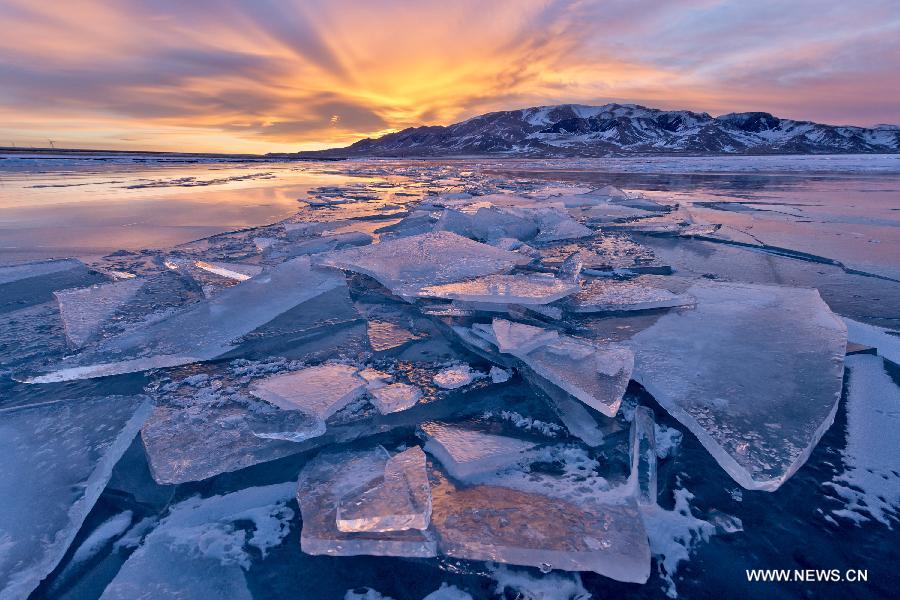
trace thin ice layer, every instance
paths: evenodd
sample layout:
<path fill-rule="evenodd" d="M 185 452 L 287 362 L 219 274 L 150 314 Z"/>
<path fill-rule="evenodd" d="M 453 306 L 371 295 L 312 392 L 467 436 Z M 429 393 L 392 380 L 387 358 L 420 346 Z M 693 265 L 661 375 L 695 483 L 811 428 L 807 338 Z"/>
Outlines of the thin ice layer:
<path fill-rule="evenodd" d="M 676 294 L 664 288 L 647 284 L 645 278 L 621 281 L 607 278 L 598 278 L 588 282 L 582 291 L 572 297 L 567 309 L 573 312 L 584 313 L 607 311 L 630 311 L 685 306 L 693 303 L 693 298 L 683 294 Z"/>
<path fill-rule="evenodd" d="M 301 550 L 309 554 L 339 556 L 373 555 L 380 556 L 436 557 L 436 543 L 431 532 L 414 529 L 384 532 L 373 531 L 343 532 L 337 528 L 337 510 L 341 499 L 373 485 L 382 474 L 390 457 L 382 447 L 370 450 L 337 452 L 323 452 L 304 466 L 300 474 L 297 496 L 302 515 Z"/>
<path fill-rule="evenodd" d="M 53 401 L 27 407 L 0 410 L 0 493 L 4 507 L 0 514 L 0 599 L 24 599 L 60 561 L 108 481 L 113 468 L 130 444 L 151 411 L 148 399 L 142 396 L 110 396 Z"/>
<path fill-rule="evenodd" d="M 630 340 L 636 356 L 635 377 L 668 412 L 688 427 L 734 479 L 745 488 L 774 491 L 802 465 L 834 418 L 841 390 L 847 331 L 842 321 L 832 313 L 815 290 L 748 284 L 703 282 L 695 284 L 687 292 L 698 301 L 695 309 L 668 313 Z"/>
<path fill-rule="evenodd" d="M 249 568 L 253 553 L 259 553 L 264 557 L 271 548 L 280 544 L 289 532 L 293 511 L 286 506 L 294 491 L 293 482 L 245 489 L 225 495 L 206 498 L 194 497 L 174 505 L 156 528 L 147 535 L 134 553 L 130 556 L 100 597 L 104 600 L 215 598 L 225 600 L 249 600 L 253 597 L 247 586 L 243 571 Z M 245 527 L 247 522 L 252 523 L 252 530 Z"/>
<path fill-rule="evenodd" d="M 607 416 L 614 416 L 617 412 L 632 372 L 634 361 L 631 349 L 611 344 L 601 347 L 577 338 L 563 336 L 554 342 L 538 347 L 526 354 L 517 356 L 536 374 Z"/>
<path fill-rule="evenodd" d="M 81 347 L 93 336 L 98 333 L 106 321 L 121 307 L 131 300 L 144 285 L 145 280 L 136 278 L 123 280 L 89 287 L 65 290 L 54 292 L 59 308 L 67 339 L 74 347 Z"/>
<path fill-rule="evenodd" d="M 409 529 L 425 530 L 428 526 L 432 509 L 431 493 L 426 471 L 426 458 L 424 452 L 416 446 L 389 458 L 385 466 L 383 477 L 376 481 L 373 486 L 350 494 L 340 499 L 336 519 L 337 528 L 343 532 L 369 532 L 401 531 Z"/>
<path fill-rule="evenodd" d="M 497 470 L 519 460 L 525 451 L 535 447 L 534 443 L 510 437 L 489 434 L 441 422 L 428 422 L 421 425 L 421 430 L 427 440 L 424 449 L 438 459 L 452 477 L 462 481 L 472 480 L 480 476 Z"/>
<path fill-rule="evenodd" d="M 456 282 L 476 277 L 510 271 L 517 265 L 528 263 L 528 259 L 521 255 L 477 242 L 450 232 L 442 231 L 394 239 L 375 245 L 330 252 L 317 258 L 320 264 L 360 273 L 374 278 L 394 293 L 403 296 L 416 296 L 423 287 Z"/>
<path fill-rule="evenodd" d="M 449 299 L 472 302 L 509 303 L 525 305 L 536 304 L 546 304 L 560 299 L 578 291 L 578 285 L 560 280 L 549 274 L 532 273 L 513 275 L 497 274 L 460 282 L 426 287 L 419 292 L 419 296 Z"/>
<path fill-rule="evenodd" d="M 346 283 L 338 273 L 313 269 L 308 258 L 298 258 L 278 265 L 266 273 L 235 285 L 209 300 L 192 306 L 149 326 L 107 340 L 87 352 L 60 363 L 57 370 L 27 380 L 28 383 L 47 383 L 106 376 L 185 364 L 213 359 L 235 348 L 234 340 L 254 330 L 294 307 Z"/>
<path fill-rule="evenodd" d="M 318 418 L 323 421 L 361 395 L 365 390 L 366 381 L 358 376 L 358 368 L 340 364 L 325 364 L 288 373 L 273 376 L 257 382 L 250 390 L 253 395 L 285 410 L 298 410 Z"/>

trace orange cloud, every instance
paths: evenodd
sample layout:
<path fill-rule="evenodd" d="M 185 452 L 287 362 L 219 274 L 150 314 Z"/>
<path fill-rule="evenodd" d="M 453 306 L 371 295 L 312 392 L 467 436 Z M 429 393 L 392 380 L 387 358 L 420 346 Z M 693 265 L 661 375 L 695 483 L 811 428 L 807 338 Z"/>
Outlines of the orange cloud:
<path fill-rule="evenodd" d="M 631 0 L 601 2 L 521 0 L 507 2 L 250 0 L 139 1 L 68 0 L 65 4 L 7 0 L 0 7 L 0 142 L 41 144 L 50 136 L 60 145 L 247 152 L 291 151 L 349 144 L 358 139 L 413 125 L 452 122 L 487 111 L 550 103 L 626 101 L 707 111 L 766 110 L 785 116 L 863 123 L 900 119 L 897 107 L 900 15 L 890 0 L 867 0 L 865 8 L 802 0 L 795 3 Z M 868 60 L 874 47 L 884 60 Z"/>

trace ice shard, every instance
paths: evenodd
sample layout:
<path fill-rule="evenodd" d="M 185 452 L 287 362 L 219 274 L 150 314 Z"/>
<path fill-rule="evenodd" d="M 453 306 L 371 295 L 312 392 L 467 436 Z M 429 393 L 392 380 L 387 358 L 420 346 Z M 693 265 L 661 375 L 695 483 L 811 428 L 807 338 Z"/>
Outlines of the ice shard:
<path fill-rule="evenodd" d="M 564 336 L 553 342 L 538 347 L 523 355 L 517 355 L 534 373 L 607 416 L 614 416 L 617 412 L 634 366 L 634 357 L 631 350 L 626 347 L 610 344 L 600 347 L 578 338 Z"/>
<path fill-rule="evenodd" d="M 566 308 L 572 312 L 583 313 L 610 311 L 631 311 L 686 306 L 693 303 L 693 298 L 684 294 L 676 294 L 665 288 L 651 283 L 657 281 L 649 277 L 639 277 L 634 279 L 622 281 L 605 278 L 593 279 L 586 284 L 583 290 L 571 298 Z"/>
<path fill-rule="evenodd" d="M 5 507 L 0 513 L 0 598 L 12 600 L 27 597 L 61 560 L 106 484 L 116 463 L 128 448 L 152 408 L 147 397 L 141 396 L 110 396 L 51 401 L 26 407 L 0 410 L 0 451 L 4 457 L 0 469 L 0 493 Z"/>
<path fill-rule="evenodd" d="M 424 297 L 440 298 L 472 302 L 502 303 L 527 305 L 532 304 L 546 304 L 570 295 L 578 291 L 578 286 L 572 283 L 563 281 L 549 274 L 533 273 L 513 275 L 497 274 L 460 282 L 426 287 L 421 290 L 418 295 Z"/>
<path fill-rule="evenodd" d="M 391 457 L 385 465 L 383 477 L 377 480 L 373 486 L 350 494 L 340 499 L 336 516 L 337 528 L 343 532 L 376 532 L 399 531 L 411 529 L 423 530 L 428 527 L 432 508 L 431 492 L 426 470 L 426 455 L 417 445 Z"/>
<path fill-rule="evenodd" d="M 655 422 L 652 411 L 648 408 L 643 406 L 638 406 L 635 410 L 630 432 L 631 468 L 631 482 L 634 489 L 638 504 L 644 506 L 651 506 L 656 504 L 657 496 L 657 454 L 655 434 Z"/>
<path fill-rule="evenodd" d="M 261 273 L 263 269 L 260 265 L 235 263 L 197 261 L 193 264 L 198 268 L 213 274 L 230 279 L 238 281 L 245 281 Z"/>
<path fill-rule="evenodd" d="M 360 531 L 348 532 L 340 531 L 337 524 L 338 507 L 342 499 L 374 486 L 379 478 L 383 478 L 386 466 L 391 456 L 381 447 L 370 450 L 337 452 L 323 452 L 304 466 L 299 478 L 298 499 L 302 515 L 301 550 L 309 554 L 339 556 L 374 555 L 381 556 L 436 557 L 436 543 L 433 535 L 429 530 L 408 529 L 397 531 Z"/>
<path fill-rule="evenodd" d="M 527 263 L 529 259 L 513 252 L 503 250 L 448 232 L 436 232 L 390 240 L 376 245 L 340 250 L 316 257 L 320 264 L 363 274 L 373 278 L 399 296 L 415 297 L 424 287 L 456 282 L 475 277 L 510 271 L 516 266 Z"/>
<path fill-rule="evenodd" d="M 105 376 L 174 366 L 212 359 L 236 348 L 234 340 L 252 331 L 292 308 L 346 283 L 340 273 L 313 269 L 308 258 L 297 258 L 281 264 L 264 273 L 229 288 L 210 300 L 196 304 L 148 326 L 106 340 L 87 351 L 60 363 L 54 371 L 25 380 L 29 383 L 48 383 Z"/>
<path fill-rule="evenodd" d="M 313 416 L 323 421 L 364 393 L 366 382 L 358 374 L 358 368 L 340 364 L 325 364 L 296 371 L 273 376 L 256 383 L 250 390 L 253 395 L 284 410 L 290 411 L 297 410 Z"/>
<path fill-rule="evenodd" d="M 87 287 L 54 292 L 59 308 L 66 336 L 72 346 L 81 347 L 99 332 L 104 323 L 121 307 L 131 300 L 144 285 L 146 280 L 135 278 Z"/>
<path fill-rule="evenodd" d="M 463 482 L 470 481 L 520 460 L 523 452 L 535 447 L 535 443 L 510 437 L 495 435 L 441 422 L 426 422 L 419 427 L 426 440 L 424 449 L 438 459 L 450 475 Z"/>
<path fill-rule="evenodd" d="M 824 303 L 816 290 L 749 284 L 704 282 L 693 285 L 687 292 L 696 299 L 696 309 L 675 311 L 662 316 L 651 326 L 635 335 L 629 343 L 636 355 L 635 377 L 673 417 L 689 428 L 726 471 L 744 488 L 774 491 L 805 462 L 818 441 L 833 421 L 842 387 L 843 362 L 847 339 L 847 327 Z"/>
<path fill-rule="evenodd" d="M 249 600 L 253 597 L 247 586 L 243 570 L 250 568 L 251 550 L 265 557 L 268 551 L 282 542 L 289 532 L 293 511 L 286 506 L 295 489 L 293 482 L 245 489 L 225 495 L 206 498 L 191 498 L 174 505 L 156 528 L 149 533 L 119 571 L 100 597 L 104 600 L 132 600 L 136 598 L 170 599 L 191 598 L 217 598 L 225 600 Z M 249 531 L 245 523 L 253 523 Z"/>
<path fill-rule="evenodd" d="M 372 402 L 381 414 L 385 414 L 402 411 L 410 408 L 416 404 L 422 396 L 421 390 L 417 387 L 412 385 L 401 383 L 394 383 L 370 389 L 369 393 L 371 397 Z"/>
<path fill-rule="evenodd" d="M 367 322 L 367 331 L 370 344 L 377 353 L 399 347 L 418 338 L 415 334 L 391 322 L 372 319 Z"/>

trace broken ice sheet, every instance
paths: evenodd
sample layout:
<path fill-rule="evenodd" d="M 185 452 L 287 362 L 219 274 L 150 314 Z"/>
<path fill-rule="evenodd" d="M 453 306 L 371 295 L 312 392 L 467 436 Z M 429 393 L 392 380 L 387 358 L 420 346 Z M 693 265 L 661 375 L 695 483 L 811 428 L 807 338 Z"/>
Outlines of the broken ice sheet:
<path fill-rule="evenodd" d="M 337 528 L 343 532 L 382 531 L 400 531 L 410 529 L 424 530 L 428 527 L 432 508 L 431 492 L 426 470 L 426 455 L 416 446 L 390 457 L 385 465 L 383 477 L 372 486 L 351 493 L 340 499 L 336 516 Z"/>
<path fill-rule="evenodd" d="M 250 389 L 253 395 L 284 410 L 298 410 L 313 416 L 323 421 L 364 393 L 366 382 L 358 374 L 358 368 L 340 364 L 326 364 L 277 375 L 259 381 Z"/>
<path fill-rule="evenodd" d="M 373 278 L 399 296 L 415 297 L 423 287 L 456 282 L 475 277 L 510 271 L 517 265 L 526 264 L 530 260 L 516 253 L 503 250 L 448 232 L 436 232 L 394 239 L 375 245 L 341 250 L 320 255 L 316 259 L 320 264 L 363 274 Z"/>
<path fill-rule="evenodd" d="M 553 302 L 578 291 L 578 285 L 560 280 L 549 274 L 532 273 L 512 275 L 498 274 L 460 282 L 426 287 L 421 290 L 418 295 L 424 297 L 441 298 L 471 302 L 508 303 L 525 305 L 534 304 L 545 304 Z"/>
<path fill-rule="evenodd" d="M 151 408 L 147 398 L 142 396 L 109 396 L 51 401 L 35 406 L 0 410 L 0 450 L 4 458 L 0 466 L 0 491 L 4 504 L 0 519 L 0 598 L 25 598 L 58 564 L 105 486 L 116 463 L 131 444 Z"/>
<path fill-rule="evenodd" d="M 510 437 L 490 434 L 479 431 L 442 422 L 429 422 L 421 424 L 420 429 L 426 440 L 424 449 L 438 459 L 450 475 L 462 482 L 472 481 L 480 476 L 497 470 L 521 459 L 523 452 L 536 446 L 533 442 Z"/>
<path fill-rule="evenodd" d="M 147 535 L 138 548 L 128 559 L 100 598 L 104 600 L 131 600 L 135 598 L 221 598 L 229 600 L 248 600 L 252 598 L 243 573 L 251 567 L 251 548 L 265 557 L 270 549 L 280 545 L 289 532 L 294 512 L 286 506 L 296 487 L 290 483 L 248 488 L 228 494 L 206 498 L 194 497 L 174 505 L 156 528 Z M 254 524 L 251 531 L 245 527 L 248 522 Z"/>
<path fill-rule="evenodd" d="M 410 408 L 416 404 L 422 396 L 421 390 L 417 387 L 412 385 L 401 383 L 394 383 L 377 387 L 369 391 L 372 402 L 381 414 L 386 414 L 401 411 Z"/>
<path fill-rule="evenodd" d="M 693 298 L 685 294 L 677 294 L 664 287 L 666 282 L 657 277 L 645 276 L 627 280 L 618 280 L 606 278 L 598 278 L 587 282 L 583 290 L 571 297 L 566 307 L 571 312 L 584 313 L 608 311 L 632 311 L 687 306 L 693 304 Z"/>
<path fill-rule="evenodd" d="M 774 491 L 803 464 L 825 431 L 832 424 L 841 391 L 847 331 L 843 322 L 831 312 L 815 290 L 749 284 L 703 282 L 694 284 L 687 292 L 697 300 L 696 308 L 668 313 L 634 336 L 629 343 L 635 353 L 635 377 L 670 414 L 691 430 L 718 462 L 744 488 Z"/>
<path fill-rule="evenodd" d="M 345 279 L 337 273 L 312 269 L 308 258 L 298 258 L 281 264 L 262 274 L 232 287 L 213 298 L 177 312 L 170 317 L 140 329 L 105 340 L 81 354 L 61 362 L 56 369 L 46 374 L 27 379 L 27 383 L 47 383 L 106 376 L 180 365 L 212 359 L 233 349 L 235 339 L 252 331 L 299 304 L 345 284 Z"/>
<path fill-rule="evenodd" d="M 53 292 L 57 290 L 79 287 L 105 282 L 107 278 L 96 272 L 90 270 L 79 260 L 72 258 L 68 259 L 43 261 L 10 266 L 0 266 L 0 314 L 53 300 Z"/>
<path fill-rule="evenodd" d="M 537 568 L 595 572 L 622 581 L 644 583 L 650 575 L 650 554 L 647 539 L 639 512 L 632 499 L 623 498 L 618 502 L 577 502 L 548 493 L 504 487 L 488 483 L 459 487 L 437 470 L 432 470 L 433 513 L 432 525 L 437 535 L 439 552 L 450 557 L 532 566 Z M 544 490 L 545 478 L 534 475 L 533 488 Z"/>
<path fill-rule="evenodd" d="M 135 278 L 87 287 L 54 292 L 59 308 L 67 339 L 75 347 L 81 347 L 100 331 L 103 324 L 122 306 L 135 296 L 145 283 L 144 279 Z"/>
<path fill-rule="evenodd" d="M 432 557 L 436 555 L 436 544 L 432 532 L 413 529 L 397 531 L 368 531 L 344 532 L 339 530 L 337 524 L 338 506 L 343 498 L 372 486 L 378 479 L 383 477 L 390 455 L 381 447 L 365 451 L 323 452 L 304 466 L 300 474 L 297 494 L 302 516 L 301 550 L 307 554 L 341 556 L 371 555 L 382 556 Z"/>
<path fill-rule="evenodd" d="M 606 416 L 614 416 L 618 410 L 622 397 L 630 379 L 634 363 L 634 356 L 628 348 L 612 344 L 597 346 L 578 338 L 563 335 L 558 340 L 536 348 L 525 354 L 517 355 L 533 372 Z"/>

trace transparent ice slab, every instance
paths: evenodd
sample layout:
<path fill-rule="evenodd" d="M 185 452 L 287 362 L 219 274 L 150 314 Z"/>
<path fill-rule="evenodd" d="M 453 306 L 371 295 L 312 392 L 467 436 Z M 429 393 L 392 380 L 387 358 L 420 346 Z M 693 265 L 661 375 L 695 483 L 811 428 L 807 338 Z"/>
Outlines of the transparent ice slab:
<path fill-rule="evenodd" d="M 631 311 L 686 306 L 693 304 L 693 299 L 687 295 L 674 293 L 660 285 L 654 285 L 655 280 L 650 277 L 639 277 L 631 280 L 618 280 L 607 278 L 594 279 L 586 283 L 584 289 L 570 299 L 566 307 L 571 312 L 584 313 L 610 311 Z"/>
<path fill-rule="evenodd" d="M 411 529 L 425 530 L 428 526 L 432 509 L 431 493 L 426 470 L 426 455 L 417 445 L 389 458 L 385 466 L 383 475 L 372 487 L 344 496 L 339 502 L 336 518 L 337 528 L 343 532 L 372 532 L 401 531 Z"/>
<path fill-rule="evenodd" d="M 190 498 L 173 506 L 166 517 L 149 533 L 125 563 L 101 596 L 103 600 L 214 598 L 229 600 L 249 600 L 253 597 L 246 585 L 244 570 L 249 568 L 253 554 L 258 553 L 264 557 L 271 548 L 280 544 L 289 532 L 293 511 L 286 506 L 295 489 L 293 482 L 246 489 L 220 496 Z M 251 531 L 241 524 L 253 523 Z"/>
<path fill-rule="evenodd" d="M 618 410 L 634 366 L 634 356 L 628 348 L 610 343 L 601 347 L 580 339 L 562 335 L 558 340 L 536 348 L 525 354 L 517 356 L 536 374 L 607 416 L 614 416 Z"/>
<path fill-rule="evenodd" d="M 456 282 L 475 277 L 510 271 L 516 266 L 527 263 L 529 259 L 518 254 L 477 242 L 450 232 L 436 232 L 394 239 L 375 245 L 330 252 L 316 257 L 320 264 L 363 274 L 374 278 L 397 295 L 413 297 L 424 287 Z"/>
<path fill-rule="evenodd" d="M 502 319 L 493 319 L 491 328 L 495 342 L 501 352 L 520 355 L 526 354 L 540 346 L 557 341 L 560 335 L 555 331 Z"/>
<path fill-rule="evenodd" d="M 337 528 L 337 511 L 341 499 L 372 486 L 384 473 L 386 465 L 391 456 L 381 447 L 370 450 L 337 452 L 323 452 L 304 466 L 300 474 L 297 496 L 302 515 L 301 550 L 309 554 L 339 556 L 373 555 L 382 556 L 436 557 L 436 542 L 431 532 L 414 529 L 381 532 L 377 531 L 343 532 Z"/>
<path fill-rule="evenodd" d="M 0 598 L 13 600 L 26 597 L 52 571 L 63 556 L 105 486 L 116 463 L 128 448 L 152 408 L 144 396 L 109 396 L 67 400 L 51 400 L 43 404 L 0 410 L 0 451 L 4 457 L 0 467 L 0 492 L 4 506 L 0 517 Z"/>
<path fill-rule="evenodd" d="M 145 283 L 144 279 L 134 278 L 83 288 L 70 289 L 54 292 L 68 341 L 75 347 L 81 347 L 99 332 L 104 323 L 121 307 L 134 297 Z"/>
<path fill-rule="evenodd" d="M 513 238 L 519 240 L 527 240 L 533 238 L 538 232 L 537 224 L 531 219 L 509 214 L 492 207 L 480 207 L 474 214 L 470 214 L 451 209 L 446 209 L 434 227 L 436 231 L 450 231 L 466 237 L 484 241 L 496 240 L 502 238 Z"/>
<path fill-rule="evenodd" d="M 570 295 L 579 290 L 578 286 L 573 283 L 563 281 L 549 274 L 532 273 L 511 275 L 497 274 L 460 282 L 426 287 L 421 290 L 418 295 L 424 297 L 441 298 L 471 302 L 508 303 L 525 305 L 534 304 L 546 304 Z"/>
<path fill-rule="evenodd" d="M 210 360 L 235 348 L 234 340 L 252 331 L 292 308 L 344 284 L 346 279 L 338 273 L 311 268 L 309 258 L 298 258 L 283 263 L 260 275 L 229 288 L 210 300 L 202 302 L 146 327 L 104 341 L 83 353 L 61 363 L 57 370 L 25 380 L 29 383 L 47 383 L 106 376 Z"/>
<path fill-rule="evenodd" d="M 323 421 L 364 393 L 366 381 L 359 376 L 357 367 L 339 364 L 325 364 L 288 373 L 273 376 L 257 382 L 250 390 L 253 395 L 282 409 L 289 411 L 298 410 L 315 417 Z"/>
<path fill-rule="evenodd" d="M 426 441 L 424 449 L 440 461 L 449 474 L 460 481 L 470 481 L 515 462 L 521 458 L 523 452 L 535 447 L 535 443 L 510 437 L 490 434 L 446 423 L 433 421 L 421 424 L 420 429 Z"/>
<path fill-rule="evenodd" d="M 648 579 L 650 572 L 650 555 L 647 537 L 638 509 L 633 499 L 624 499 L 615 503 L 576 503 L 566 499 L 533 492 L 486 484 L 459 487 L 439 471 L 433 470 L 432 475 L 433 512 L 432 525 L 437 536 L 439 554 L 456 558 L 498 562 L 536 567 L 545 570 L 591 571 L 622 581 L 642 583 Z"/>
<path fill-rule="evenodd" d="M 236 263 L 196 261 L 194 265 L 198 268 L 213 274 L 238 281 L 245 281 L 261 273 L 263 269 L 260 265 Z"/>
<path fill-rule="evenodd" d="M 693 285 L 687 292 L 697 300 L 696 308 L 676 311 L 662 316 L 653 325 L 635 335 L 629 343 L 636 355 L 635 377 L 669 413 L 692 431 L 719 463 L 744 488 L 774 491 L 802 465 L 833 420 L 841 391 L 847 331 L 843 322 L 831 312 L 815 290 L 749 284 L 704 282 Z"/>

